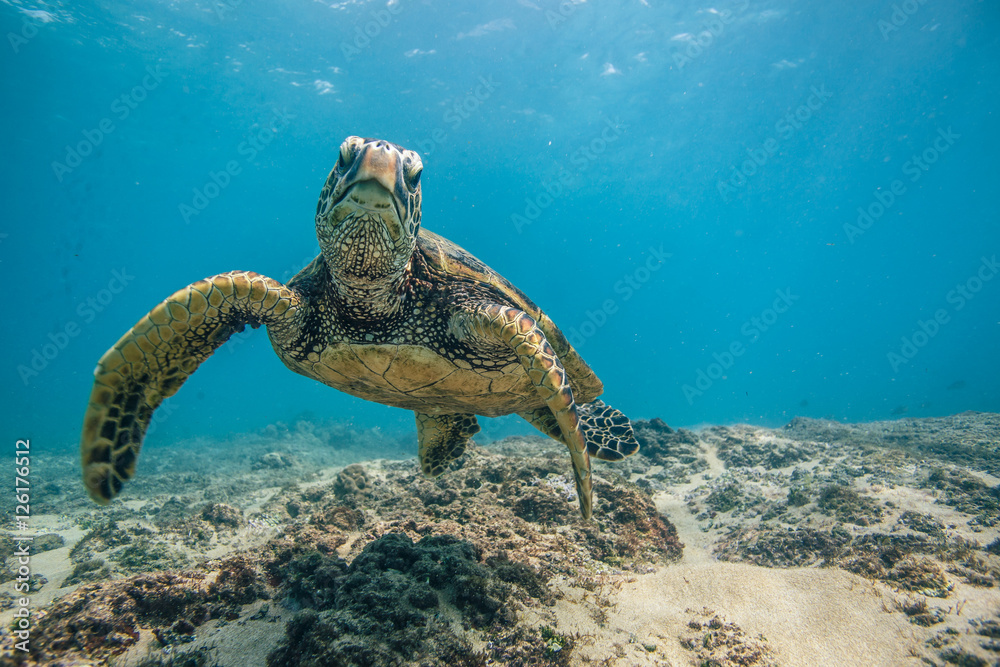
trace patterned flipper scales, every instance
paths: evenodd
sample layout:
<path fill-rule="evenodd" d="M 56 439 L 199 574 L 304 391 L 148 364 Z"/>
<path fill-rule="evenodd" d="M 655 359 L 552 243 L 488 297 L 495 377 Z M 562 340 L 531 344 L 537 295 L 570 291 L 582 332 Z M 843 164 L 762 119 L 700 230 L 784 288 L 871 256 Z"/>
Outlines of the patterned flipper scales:
<path fill-rule="evenodd" d="M 435 477 L 443 473 L 449 464 L 463 454 L 472 436 L 481 430 L 474 414 L 455 414 L 433 415 L 417 412 L 416 419 L 419 447 L 419 458 L 422 471 L 426 476 Z"/>
<path fill-rule="evenodd" d="M 600 401 L 577 406 L 589 455 L 605 461 L 618 461 L 637 452 L 640 446 L 636 440 L 630 421 L 622 412 Z M 561 432 L 554 416 L 548 408 L 540 408 L 535 410 L 518 414 L 549 437 L 561 440 Z"/>
<path fill-rule="evenodd" d="M 494 344 L 498 340 L 515 353 L 539 395 L 555 418 L 560 434 L 558 439 L 569 447 L 581 514 L 586 520 L 592 516 L 592 490 L 591 467 L 581 422 L 565 368 L 534 319 L 522 310 L 497 304 L 489 304 L 477 308 L 462 321 L 454 322 L 458 331 L 468 339 Z"/>
<path fill-rule="evenodd" d="M 195 370 L 220 346 L 248 324 L 255 328 L 267 324 L 273 335 L 281 336 L 295 327 L 299 301 L 297 293 L 279 282 L 252 272 L 231 272 L 204 279 L 180 290 L 155 307 L 102 356 L 95 370 L 95 381 L 84 420 L 81 447 L 84 483 L 92 500 L 106 505 L 134 474 L 138 455 L 153 412 L 165 398 L 172 396 Z"/>

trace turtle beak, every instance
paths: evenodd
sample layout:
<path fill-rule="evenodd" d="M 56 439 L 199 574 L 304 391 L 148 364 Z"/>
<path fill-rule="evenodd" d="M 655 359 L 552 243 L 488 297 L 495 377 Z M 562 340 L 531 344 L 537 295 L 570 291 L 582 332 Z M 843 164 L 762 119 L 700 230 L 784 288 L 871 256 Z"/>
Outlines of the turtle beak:
<path fill-rule="evenodd" d="M 404 224 L 405 200 L 406 194 L 399 153 L 384 141 L 375 141 L 362 145 L 357 153 L 351 157 L 348 151 L 347 157 L 350 163 L 346 164 L 344 146 L 341 151 L 341 164 L 348 168 L 344 176 L 344 185 L 342 197 L 334 205 L 348 200 L 357 207 L 381 214 L 386 213 L 391 209 L 396 216 L 380 215 L 394 240 L 398 242 Z"/>
<path fill-rule="evenodd" d="M 399 163 L 399 154 L 384 141 L 376 141 L 365 146 L 359 157 L 355 181 L 374 180 L 388 192 L 395 193 L 400 179 L 401 167 Z"/>
<path fill-rule="evenodd" d="M 375 214 L 386 228 L 394 243 L 399 241 L 402 234 L 402 220 L 400 206 L 395 197 L 378 182 L 374 180 L 363 180 L 350 188 L 345 194 L 343 201 L 349 201 L 356 209 L 363 209 Z"/>

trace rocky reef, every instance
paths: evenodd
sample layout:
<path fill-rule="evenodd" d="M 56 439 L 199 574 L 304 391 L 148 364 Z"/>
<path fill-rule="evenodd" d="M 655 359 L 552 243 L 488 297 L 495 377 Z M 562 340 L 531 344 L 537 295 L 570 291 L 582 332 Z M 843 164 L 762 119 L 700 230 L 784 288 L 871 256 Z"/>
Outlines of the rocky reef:
<path fill-rule="evenodd" d="M 82 585 L 47 608 L 35 628 L 29 656 L 9 664 L 39 665 L 61 660 L 104 660 L 135 648 L 147 632 L 156 639 L 145 644 L 181 654 L 196 636 L 242 619 L 279 620 L 270 610 L 280 608 L 286 613 L 284 637 L 268 650 L 268 665 L 564 665 L 573 653 L 574 639 L 548 626 L 519 624 L 518 616 L 525 608 L 551 606 L 561 594 L 549 584 L 554 576 L 588 587 L 595 578 L 614 573 L 642 571 L 680 558 L 683 547 L 674 528 L 640 488 L 613 474 L 595 477 L 595 521 L 581 520 L 562 450 L 533 439 L 511 445 L 525 455 L 514 457 L 475 447 L 444 476 L 430 481 L 417 472 L 412 461 L 347 466 L 325 481 L 285 485 L 266 493 L 267 500 L 249 520 L 239 508 L 215 501 L 198 505 L 176 495 L 146 504 L 141 522 L 118 508 L 86 522 L 88 531 L 69 551 L 74 567 L 64 586 Z M 251 525 L 283 527 L 252 549 L 196 564 L 198 551 L 251 529 Z M 212 663 L 210 652 L 200 649 L 198 655 Z"/>
<path fill-rule="evenodd" d="M 244 446 L 198 444 L 188 461 L 192 469 L 212 457 L 223 462 L 202 475 L 150 455 L 126 501 L 95 510 L 76 486 L 75 461 L 53 457 L 41 498 L 30 591 L 37 602 L 29 654 L 13 651 L 9 635 L 3 638 L 0 665 L 224 666 L 367 665 L 702 665 L 768 667 L 775 665 L 996 665 L 1000 656 L 1000 416 L 968 413 L 947 418 L 852 424 L 797 418 L 781 429 L 723 425 L 695 431 L 672 428 L 659 419 L 634 423 L 642 451 L 618 464 L 595 463 L 594 519 L 580 519 L 565 449 L 541 437 L 514 437 L 472 448 L 438 479 L 424 478 L 413 459 L 357 462 L 365 448 L 351 454 L 351 436 L 372 445 L 378 438 L 302 423 L 249 438 Z M 14 551 L 0 544 L 0 607 L 13 607 Z M 819 608 L 809 626 L 796 623 Z"/>

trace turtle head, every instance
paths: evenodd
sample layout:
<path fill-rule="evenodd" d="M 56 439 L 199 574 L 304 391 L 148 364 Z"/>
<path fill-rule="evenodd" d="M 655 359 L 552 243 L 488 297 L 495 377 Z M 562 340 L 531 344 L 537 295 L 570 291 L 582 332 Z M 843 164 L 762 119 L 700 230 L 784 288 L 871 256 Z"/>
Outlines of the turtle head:
<path fill-rule="evenodd" d="M 329 175 L 319 199 L 316 217 L 317 236 L 324 259 L 336 283 L 352 291 L 378 293 L 397 283 L 405 271 L 415 250 L 420 221 L 421 181 L 422 161 L 416 153 L 386 141 L 350 136 L 341 144 L 339 159 Z"/>

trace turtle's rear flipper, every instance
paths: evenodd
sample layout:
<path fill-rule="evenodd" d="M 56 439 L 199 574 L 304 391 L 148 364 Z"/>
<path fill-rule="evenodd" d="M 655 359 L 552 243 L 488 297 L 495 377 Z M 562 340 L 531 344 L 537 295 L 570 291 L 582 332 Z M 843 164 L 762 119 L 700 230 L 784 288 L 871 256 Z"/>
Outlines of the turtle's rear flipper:
<path fill-rule="evenodd" d="M 618 461 L 637 452 L 640 446 L 636 439 L 629 419 L 620 411 L 598 400 L 578 407 L 589 454 L 599 459 L 607 461 Z"/>
<path fill-rule="evenodd" d="M 153 412 L 164 399 L 174 394 L 199 365 L 231 336 L 249 324 L 255 328 L 265 323 L 278 338 L 290 335 L 296 326 L 299 298 L 295 291 L 272 279 L 250 272 L 233 272 L 204 279 L 178 291 L 154 308 L 101 357 L 95 370 L 95 381 L 84 420 L 81 441 L 81 455 L 84 483 L 92 500 L 106 505 L 134 474 L 137 457 Z"/>
<path fill-rule="evenodd" d="M 589 454 L 604 461 L 618 461 L 638 451 L 640 445 L 635 439 L 630 421 L 622 412 L 600 401 L 595 401 L 591 403 L 577 406 L 580 421 Z M 561 433 L 554 415 L 547 407 L 518 414 L 548 436 L 560 441 Z"/>
<path fill-rule="evenodd" d="M 472 436 L 481 430 L 474 414 L 455 414 L 433 415 L 416 412 L 416 419 L 419 447 L 419 457 L 422 470 L 426 476 L 435 477 L 443 473 L 448 465 L 463 454 Z"/>

